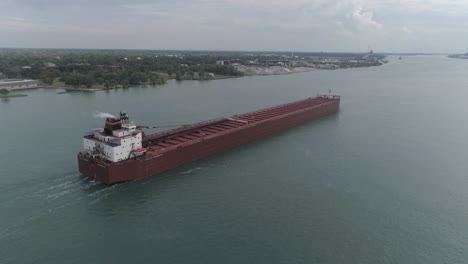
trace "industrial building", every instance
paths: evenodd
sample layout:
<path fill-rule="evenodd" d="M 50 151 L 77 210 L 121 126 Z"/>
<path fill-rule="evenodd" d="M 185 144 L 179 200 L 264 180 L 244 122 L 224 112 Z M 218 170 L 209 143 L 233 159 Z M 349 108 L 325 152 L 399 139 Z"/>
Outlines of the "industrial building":
<path fill-rule="evenodd" d="M 0 79 L 0 89 L 5 89 L 9 91 L 19 90 L 28 89 L 38 88 L 38 81 L 36 80 L 31 80 L 25 79 L 27 80 L 11 79 Z"/>

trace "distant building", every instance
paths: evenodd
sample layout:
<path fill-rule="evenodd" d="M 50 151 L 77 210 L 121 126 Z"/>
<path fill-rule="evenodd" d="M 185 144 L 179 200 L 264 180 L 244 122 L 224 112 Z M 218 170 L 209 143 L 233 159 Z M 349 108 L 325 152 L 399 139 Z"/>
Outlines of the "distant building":
<path fill-rule="evenodd" d="M 112 70 L 113 71 L 117 71 L 123 69 L 123 67 L 116 65 L 111 65 L 107 67 L 109 68 L 108 69 Z"/>
<path fill-rule="evenodd" d="M 6 78 L 5 77 L 5 76 L 1 71 L 0 73 L 0 79 Z"/>
<path fill-rule="evenodd" d="M 19 90 L 26 89 L 30 89 L 37 88 L 38 86 L 38 81 L 36 80 L 27 80 L 9 79 L 4 79 L 0 80 L 0 89 L 6 89 L 9 91 Z"/>
<path fill-rule="evenodd" d="M 56 64 L 51 62 L 45 62 L 44 65 L 46 67 L 56 67 Z"/>
<path fill-rule="evenodd" d="M 224 65 L 224 61 L 222 60 L 218 60 L 217 62 L 216 60 L 216 65 Z"/>
<path fill-rule="evenodd" d="M 209 79 L 214 77 L 215 76 L 214 73 L 204 72 L 194 72 L 190 74 L 186 73 L 185 73 L 184 77 L 187 78 L 196 79 L 194 80 L 203 79 Z"/>
<path fill-rule="evenodd" d="M 322 69 L 336 69 L 340 66 L 333 64 L 322 64 L 317 66 L 319 67 L 317 68 Z"/>
<path fill-rule="evenodd" d="M 204 72 L 199 74 L 200 76 L 201 77 L 205 79 L 213 78 L 214 77 L 214 73 Z"/>

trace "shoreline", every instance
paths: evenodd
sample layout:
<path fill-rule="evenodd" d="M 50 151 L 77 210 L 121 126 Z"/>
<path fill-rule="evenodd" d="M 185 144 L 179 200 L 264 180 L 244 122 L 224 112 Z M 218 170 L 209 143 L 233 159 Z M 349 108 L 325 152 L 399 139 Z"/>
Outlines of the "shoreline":
<path fill-rule="evenodd" d="M 320 67 L 298 67 L 276 66 L 267 66 L 269 67 L 261 66 L 247 66 L 243 65 L 238 67 L 239 71 L 244 73 L 244 76 L 260 76 L 277 75 L 281 75 L 299 73 L 309 72 L 317 70 L 335 70 L 346 69 L 363 68 L 381 66 L 387 62 L 385 61 L 380 61 L 380 64 L 373 65 L 357 66 L 348 66 L 346 67 L 334 65 L 328 65 Z"/>
<path fill-rule="evenodd" d="M 196 80 L 198 79 L 190 79 L 176 80 L 175 78 L 171 78 L 168 80 L 185 81 L 212 81 L 230 79 L 245 77 L 265 76 L 286 75 L 298 73 L 302 73 L 321 70 L 338 70 L 368 67 L 372 67 L 381 66 L 387 62 L 383 61 L 379 65 L 375 65 L 352 67 L 319 67 L 321 68 L 313 67 L 298 67 L 276 66 L 263 67 L 259 66 L 241 66 L 240 71 L 245 74 L 241 76 L 220 75 L 213 77 L 215 78 Z M 113 90 L 119 89 L 126 88 L 138 87 L 140 85 L 136 85 L 127 87 L 97 88 L 98 87 L 86 88 L 80 87 L 78 88 L 74 87 L 47 85 L 43 85 L 38 88 L 51 89 L 62 89 L 66 91 L 56 93 L 59 94 L 64 94 L 72 92 L 91 92 Z M 18 96 L 8 96 L 11 97 L 15 97 L 28 96 L 26 95 L 22 95 Z M 7 98 L 5 97 L 0 97 L 1 98 Z"/>
<path fill-rule="evenodd" d="M 122 87 L 102 88 L 96 88 L 98 87 L 90 88 L 86 88 L 80 87 L 80 88 L 64 86 L 44 85 L 43 86 L 37 88 L 52 89 L 61 89 L 66 90 L 65 92 L 61 92 L 58 94 L 64 94 L 70 92 L 89 92 L 102 91 L 119 89 L 126 88 L 130 88 L 139 86 L 144 85 L 157 86 L 163 84 L 150 85 L 152 84 L 141 84 L 139 85 L 134 85 L 126 87 Z M 213 77 L 215 78 L 207 79 L 191 79 L 177 80 L 179 81 L 211 81 L 228 79 L 244 77 L 245 76 L 234 76 L 224 75 L 220 75 L 218 76 Z M 172 78 L 168 80 L 176 80 L 175 78 Z"/>
<path fill-rule="evenodd" d="M 243 66 L 238 70 L 244 73 L 244 76 L 261 76 L 278 75 L 282 75 L 298 73 L 310 72 L 311 71 L 318 70 L 317 68 L 307 67 L 295 67 L 273 66 L 267 67 L 249 66 Z"/>
<path fill-rule="evenodd" d="M 49 89 L 61 89 L 75 91 L 98 91 L 105 90 L 107 89 L 95 88 L 81 88 L 67 87 L 63 87 L 47 86 L 43 86 L 40 88 Z"/>

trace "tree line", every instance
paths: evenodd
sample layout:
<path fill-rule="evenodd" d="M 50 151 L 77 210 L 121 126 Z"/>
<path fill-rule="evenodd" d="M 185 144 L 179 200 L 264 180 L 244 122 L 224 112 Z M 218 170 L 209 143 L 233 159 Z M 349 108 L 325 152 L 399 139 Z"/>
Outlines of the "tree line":
<path fill-rule="evenodd" d="M 127 87 L 132 85 L 149 84 L 155 85 L 165 83 L 168 78 L 185 79 L 180 76 L 192 76 L 193 72 L 206 73 L 212 73 L 220 75 L 238 76 L 242 74 L 230 65 L 216 65 L 217 60 L 231 58 L 214 55 L 176 55 L 158 54 L 148 51 L 137 52 L 133 51 L 112 51 L 68 50 L 16 50 L 5 49 L 0 51 L 0 73 L 9 78 L 18 78 L 39 79 L 43 84 L 51 85 L 58 80 L 69 86 L 90 88 L 94 85 L 100 85 L 108 88 L 119 87 Z"/>
<path fill-rule="evenodd" d="M 87 73 L 78 73 L 74 72 L 61 74 L 60 80 L 66 84 L 71 86 L 76 87 L 84 86 L 89 88 L 96 84 L 104 85 L 103 86 L 108 89 L 111 88 L 115 88 L 119 86 L 124 87 L 129 87 L 130 85 L 134 85 L 149 84 L 153 85 L 162 84 L 166 82 L 168 76 L 159 73 L 153 72 L 148 73 L 142 72 L 121 70 L 116 72 L 108 72 L 100 70 L 96 71 L 91 71 Z M 52 80 L 48 80 L 49 83 Z"/>

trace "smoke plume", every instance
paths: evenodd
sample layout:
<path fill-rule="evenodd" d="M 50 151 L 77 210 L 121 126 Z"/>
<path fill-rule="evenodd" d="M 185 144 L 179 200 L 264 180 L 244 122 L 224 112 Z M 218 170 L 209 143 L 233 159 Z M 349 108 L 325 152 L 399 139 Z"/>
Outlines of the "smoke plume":
<path fill-rule="evenodd" d="M 96 111 L 93 113 L 93 117 L 96 118 L 116 118 L 115 116 L 109 113 L 102 112 L 98 111 Z"/>

